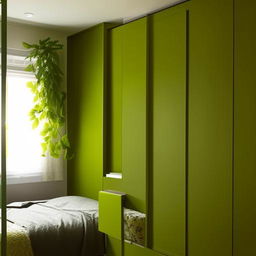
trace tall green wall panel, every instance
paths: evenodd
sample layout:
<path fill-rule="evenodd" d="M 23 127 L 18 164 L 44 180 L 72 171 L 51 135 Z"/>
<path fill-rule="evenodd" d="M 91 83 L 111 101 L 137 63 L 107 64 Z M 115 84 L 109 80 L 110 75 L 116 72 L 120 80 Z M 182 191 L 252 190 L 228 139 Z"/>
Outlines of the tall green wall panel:
<path fill-rule="evenodd" d="M 153 192 L 152 205 L 153 206 L 152 217 L 153 232 L 152 245 L 153 249 L 168 255 L 174 255 L 181 256 L 185 255 L 185 242 L 186 184 L 186 87 L 186 10 L 178 6 L 156 14 L 152 16 L 150 21 L 151 27 L 151 73 L 153 92 L 153 179 L 151 188 Z"/>
<path fill-rule="evenodd" d="M 76 156 L 70 161 L 68 161 L 68 193 L 72 195 L 79 195 L 97 199 L 98 195 L 98 191 L 102 189 L 103 161 L 103 97 L 104 75 L 104 64 L 105 54 L 104 50 L 105 40 L 104 36 L 106 25 L 102 24 L 72 36 L 68 38 L 68 127 L 68 131 L 72 147 Z"/>
<path fill-rule="evenodd" d="M 134 196 L 134 207 L 145 212 L 146 196 L 146 134 L 147 130 L 146 123 L 146 107 L 147 71 L 147 19 L 145 18 L 128 24 L 124 28 L 124 52 L 123 73 L 122 122 L 122 166 L 123 178 L 125 185 L 125 192 L 129 195 Z"/>
<path fill-rule="evenodd" d="M 234 149 L 234 228 L 234 256 L 243 256 L 256 255 L 256 245 L 255 241 L 256 237 L 256 166 L 256 85 L 256 76 L 255 72 L 256 62 L 256 31 L 255 27 L 256 21 L 256 2 L 248 0 L 235 0 L 235 60 L 234 73 L 235 77 L 234 90 L 234 134 L 235 138 Z"/>
<path fill-rule="evenodd" d="M 110 65 L 109 70 L 108 83 L 106 87 L 106 97 L 105 99 L 107 107 L 106 120 L 106 153 L 107 157 L 106 162 L 106 168 L 105 172 L 122 172 L 122 95 L 123 85 L 122 87 L 123 79 L 123 45 L 124 41 L 123 36 L 123 27 L 121 26 L 110 31 L 109 34 L 110 43 L 109 48 L 109 58 L 108 62 Z"/>
<path fill-rule="evenodd" d="M 111 89 L 116 90 L 117 95 L 121 93 L 121 102 L 114 101 L 118 104 L 122 110 L 115 114 L 116 122 L 115 124 L 112 119 L 112 124 L 116 125 L 116 129 L 121 129 L 121 137 L 120 130 L 117 134 L 119 148 L 121 152 L 114 152 L 117 165 L 121 164 L 122 180 L 117 180 L 109 178 L 104 178 L 104 182 L 103 189 L 108 189 L 124 191 L 128 195 L 126 201 L 128 207 L 146 212 L 146 142 L 147 130 L 146 126 L 147 122 L 146 105 L 147 96 L 146 92 L 147 86 L 147 19 L 144 18 L 113 29 L 111 33 L 112 47 L 116 46 L 117 48 L 111 50 L 112 54 L 111 66 L 112 84 Z M 117 157 L 122 158 L 117 161 Z M 116 124 L 121 121 L 118 125 Z"/>
<path fill-rule="evenodd" d="M 232 168 L 233 102 L 233 0 L 192 0 L 189 12 L 189 114 L 189 137 L 188 188 L 188 251 L 190 256 L 232 256 Z"/>

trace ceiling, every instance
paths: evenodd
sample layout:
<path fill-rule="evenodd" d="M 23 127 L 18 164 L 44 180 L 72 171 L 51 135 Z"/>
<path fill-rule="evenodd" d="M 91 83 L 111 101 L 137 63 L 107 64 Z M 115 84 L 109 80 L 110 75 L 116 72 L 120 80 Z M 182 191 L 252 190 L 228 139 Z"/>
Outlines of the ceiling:
<path fill-rule="evenodd" d="M 36 23 L 39 25 L 49 27 L 54 27 L 67 32 L 75 32 L 102 22 L 117 22 L 128 21 L 163 8 L 174 4 L 182 1 L 178 0 L 72 0 L 74 1 L 66 0 L 8 0 L 8 17 L 12 20 L 28 23 Z M 27 18 L 23 15 L 27 12 L 35 14 L 32 18 Z"/>

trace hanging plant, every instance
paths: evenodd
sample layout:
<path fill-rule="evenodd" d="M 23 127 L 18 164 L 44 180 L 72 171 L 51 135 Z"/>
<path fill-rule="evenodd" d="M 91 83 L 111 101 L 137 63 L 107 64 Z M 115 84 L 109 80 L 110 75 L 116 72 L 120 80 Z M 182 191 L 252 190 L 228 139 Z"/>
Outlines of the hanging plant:
<path fill-rule="evenodd" d="M 65 131 L 65 104 L 66 94 L 61 89 L 61 82 L 63 77 L 63 73 L 59 67 L 59 60 L 58 51 L 63 49 L 63 45 L 59 43 L 59 41 L 48 38 L 44 40 L 39 40 L 39 44 L 30 44 L 23 42 L 24 47 L 31 50 L 26 59 L 29 59 L 31 64 L 28 65 L 25 70 L 34 73 L 36 81 L 31 81 L 27 83 L 27 86 L 34 95 L 34 105 L 29 114 L 33 130 L 39 126 L 41 129 L 41 134 L 43 141 L 41 144 L 42 148 L 42 154 L 44 157 L 48 151 L 53 158 L 58 158 L 63 154 L 65 159 L 71 159 L 73 156 L 68 137 Z"/>

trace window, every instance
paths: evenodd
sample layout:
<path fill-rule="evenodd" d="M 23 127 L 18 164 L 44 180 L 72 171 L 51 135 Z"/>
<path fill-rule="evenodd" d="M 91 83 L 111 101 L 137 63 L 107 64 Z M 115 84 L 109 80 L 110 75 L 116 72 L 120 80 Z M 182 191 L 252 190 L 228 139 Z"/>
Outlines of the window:
<path fill-rule="evenodd" d="M 26 83 L 34 79 L 33 75 L 27 72 L 23 71 L 26 64 L 25 57 L 12 55 L 8 55 L 7 89 L 6 104 L 6 140 L 7 148 L 6 152 L 7 174 L 7 179 L 9 184 L 18 183 L 34 182 L 46 180 L 59 180 L 63 179 L 64 159 L 53 159 L 49 156 L 45 157 L 41 156 L 42 152 L 41 145 L 42 140 L 40 134 L 40 127 L 34 130 L 32 128 L 31 122 L 28 114 L 33 106 L 33 99 L 34 97 L 31 91 L 27 88 Z"/>
<path fill-rule="evenodd" d="M 42 168 L 43 167 L 42 163 L 43 159 L 41 156 L 41 141 L 39 129 L 32 130 L 28 114 L 33 105 L 33 96 L 29 89 L 26 87 L 26 83 L 31 80 L 31 77 L 27 77 L 16 75 L 7 75 L 7 108 L 6 117 L 7 123 L 6 127 L 7 141 L 7 150 L 6 154 L 7 158 L 7 175 L 11 178 L 38 177 L 43 173 Z"/>

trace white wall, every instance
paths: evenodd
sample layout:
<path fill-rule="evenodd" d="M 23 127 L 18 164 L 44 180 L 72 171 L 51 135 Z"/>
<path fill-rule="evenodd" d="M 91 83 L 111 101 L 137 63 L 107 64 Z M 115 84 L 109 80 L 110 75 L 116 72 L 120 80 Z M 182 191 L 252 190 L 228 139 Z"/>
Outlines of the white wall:
<path fill-rule="evenodd" d="M 7 29 L 7 44 L 8 49 L 23 50 L 22 43 L 24 41 L 29 43 L 33 43 L 37 42 L 41 39 L 49 38 L 58 40 L 64 45 L 64 49 L 63 53 L 60 57 L 61 67 L 64 73 L 65 78 L 63 84 L 63 85 L 66 90 L 66 53 L 67 49 L 66 34 L 62 32 L 57 31 L 20 23 L 8 22 Z M 65 169 L 65 177 L 63 181 L 47 182 L 42 182 L 23 184 L 15 184 L 7 186 L 7 202 L 20 201 L 33 200 L 46 199 L 66 195 L 67 191 L 66 167 Z"/>

